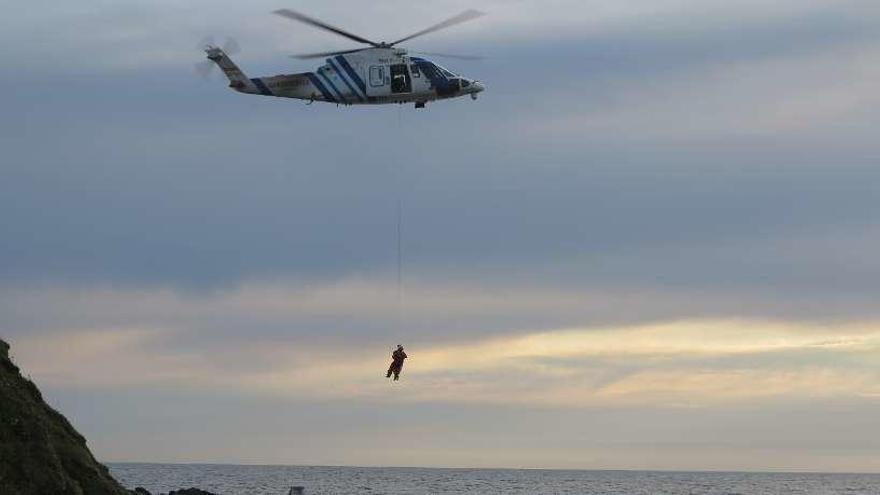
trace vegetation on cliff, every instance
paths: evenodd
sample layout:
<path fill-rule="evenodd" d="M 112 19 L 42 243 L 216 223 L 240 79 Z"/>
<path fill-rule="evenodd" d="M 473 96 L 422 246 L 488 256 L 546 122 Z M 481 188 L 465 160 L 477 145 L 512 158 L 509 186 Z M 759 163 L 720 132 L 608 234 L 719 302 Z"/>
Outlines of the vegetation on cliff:
<path fill-rule="evenodd" d="M 126 495 L 130 493 L 114 480 L 105 466 L 97 462 L 87 447 L 85 438 L 76 431 L 66 418 L 46 404 L 34 383 L 22 376 L 19 369 L 9 358 L 9 345 L 0 339 L 0 493 L 7 495 L 51 494 L 66 495 Z"/>

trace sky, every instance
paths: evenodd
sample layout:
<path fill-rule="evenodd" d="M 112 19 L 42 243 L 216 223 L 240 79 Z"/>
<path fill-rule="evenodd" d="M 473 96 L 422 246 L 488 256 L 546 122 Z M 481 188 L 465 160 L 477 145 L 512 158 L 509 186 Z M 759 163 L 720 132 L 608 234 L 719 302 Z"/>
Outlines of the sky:
<path fill-rule="evenodd" d="M 14 359 L 86 436 L 96 456 L 105 461 L 615 469 L 880 471 L 880 222 L 880 143 L 880 7 L 875 0 L 716 0 L 386 1 L 212 2 L 39 0 L 7 7 L 0 21 L 0 316 L 0 336 L 11 343 Z M 407 43 L 414 50 L 484 55 L 482 61 L 437 61 L 488 86 L 475 102 L 466 97 L 427 106 L 341 107 L 234 93 L 219 77 L 200 79 L 193 71 L 204 37 L 234 37 L 243 49 L 234 58 L 250 77 L 314 69 L 315 62 L 292 60 L 288 54 L 350 48 L 350 42 L 269 14 L 282 7 L 300 10 L 372 39 L 396 39 L 470 7 L 485 11 L 484 18 Z M 384 380 L 390 350 L 401 342 L 410 356 L 399 384 Z M 398 282 L 398 204 L 401 212 L 401 286 Z"/>

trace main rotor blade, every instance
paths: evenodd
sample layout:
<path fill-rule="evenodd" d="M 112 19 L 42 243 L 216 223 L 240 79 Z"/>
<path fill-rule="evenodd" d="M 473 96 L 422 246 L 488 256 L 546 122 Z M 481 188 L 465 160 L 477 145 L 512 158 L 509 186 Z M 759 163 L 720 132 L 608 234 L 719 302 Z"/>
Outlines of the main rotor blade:
<path fill-rule="evenodd" d="M 465 22 L 472 20 L 485 15 L 483 12 L 471 9 L 463 12 L 444 21 L 393 42 L 388 45 L 393 46 L 402 42 L 443 29 Z"/>
<path fill-rule="evenodd" d="M 348 32 L 318 20 L 288 9 L 280 9 L 273 12 L 275 14 L 287 18 L 299 21 L 318 28 L 329 31 L 357 42 L 371 45 L 377 47 L 381 44 L 367 39 Z"/>
<path fill-rule="evenodd" d="M 318 53 L 306 54 L 290 55 L 291 58 L 302 59 L 304 60 L 307 59 L 324 58 L 339 55 L 358 52 L 366 49 L 364 48 L 359 48 L 355 49 L 339 51 L 323 52 Z"/>
<path fill-rule="evenodd" d="M 486 58 L 484 56 L 470 55 L 454 54 L 450 54 L 430 52 L 414 51 L 408 50 L 408 53 L 413 53 L 430 56 L 436 57 L 456 59 L 467 60 L 483 60 Z"/>

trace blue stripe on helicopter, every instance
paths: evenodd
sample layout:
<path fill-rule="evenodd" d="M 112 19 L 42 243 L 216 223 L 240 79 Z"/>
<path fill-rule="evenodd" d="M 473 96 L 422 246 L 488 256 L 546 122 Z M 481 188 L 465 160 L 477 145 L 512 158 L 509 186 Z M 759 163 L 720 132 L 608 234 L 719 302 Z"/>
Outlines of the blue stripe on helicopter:
<path fill-rule="evenodd" d="M 360 77 L 345 58 L 341 55 L 334 57 L 339 63 L 341 67 L 345 70 L 348 75 L 356 84 L 360 89 L 362 94 L 366 97 L 366 83 Z"/>
<path fill-rule="evenodd" d="M 359 100 L 363 102 L 364 100 L 360 93 L 358 93 L 354 86 L 350 83 L 338 66 L 333 60 L 332 58 L 328 58 L 326 61 L 339 76 L 351 91 Z"/>
<path fill-rule="evenodd" d="M 306 74 L 313 86 L 317 88 L 322 94 L 325 100 L 328 101 L 335 102 L 336 100 L 330 92 L 329 92 L 315 75 L 315 73 L 310 72 L 306 73 Z"/>
<path fill-rule="evenodd" d="M 273 94 L 270 90 L 261 79 L 257 78 L 250 78 L 251 82 L 255 85 L 262 95 L 273 96 Z"/>
<path fill-rule="evenodd" d="M 322 77 L 327 84 L 338 97 L 337 100 L 343 103 L 348 103 L 344 96 L 336 87 L 327 75 L 322 71 L 318 71 L 318 75 Z"/>

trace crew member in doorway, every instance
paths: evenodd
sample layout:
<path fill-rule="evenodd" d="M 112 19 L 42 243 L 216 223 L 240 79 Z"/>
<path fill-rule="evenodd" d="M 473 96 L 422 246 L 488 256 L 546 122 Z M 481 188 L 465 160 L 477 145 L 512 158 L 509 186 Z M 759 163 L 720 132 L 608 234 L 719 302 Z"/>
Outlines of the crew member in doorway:
<path fill-rule="evenodd" d="M 392 362 L 386 374 L 386 378 L 390 378 L 393 373 L 394 377 L 394 381 L 399 380 L 399 376 L 402 370 L 404 360 L 408 357 L 404 350 L 403 345 L 398 345 L 396 350 L 391 354 Z"/>

